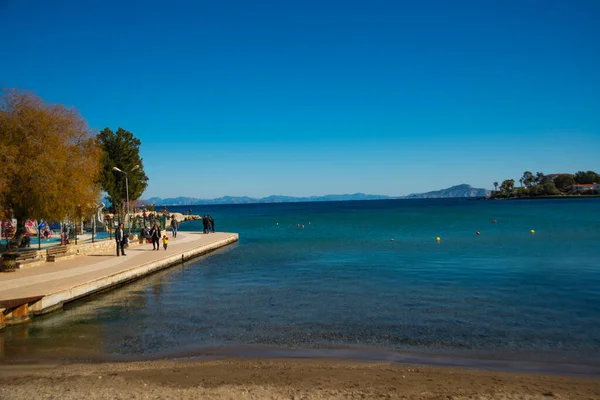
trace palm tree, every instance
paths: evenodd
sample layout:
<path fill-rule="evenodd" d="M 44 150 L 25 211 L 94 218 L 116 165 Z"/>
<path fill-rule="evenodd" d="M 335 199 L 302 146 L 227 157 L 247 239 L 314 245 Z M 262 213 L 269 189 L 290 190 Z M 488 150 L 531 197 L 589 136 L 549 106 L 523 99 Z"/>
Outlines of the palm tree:
<path fill-rule="evenodd" d="M 519 179 L 520 185 L 520 189 L 519 187 L 518 193 L 519 197 L 522 197 L 523 195 L 523 183 L 524 179 L 523 177 Z"/>
<path fill-rule="evenodd" d="M 514 186 L 515 181 L 512 179 L 508 180 L 505 180 L 502 182 L 501 189 L 505 195 L 509 198 L 511 197 Z"/>
<path fill-rule="evenodd" d="M 493 184 L 495 188 L 495 191 L 498 191 L 498 183 L 496 180 Z"/>
<path fill-rule="evenodd" d="M 508 180 L 508 184 L 506 186 L 508 191 L 512 194 L 512 192 L 514 188 L 515 181 L 513 179 L 509 179 L 511 180 Z"/>

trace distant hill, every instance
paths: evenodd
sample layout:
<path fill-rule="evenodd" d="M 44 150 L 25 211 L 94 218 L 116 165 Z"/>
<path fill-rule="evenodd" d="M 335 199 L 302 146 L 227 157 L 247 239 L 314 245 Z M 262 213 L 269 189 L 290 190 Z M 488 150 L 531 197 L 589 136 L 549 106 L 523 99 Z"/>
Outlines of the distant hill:
<path fill-rule="evenodd" d="M 261 198 L 225 196 L 213 199 L 204 199 L 188 197 L 164 198 L 154 197 L 144 200 L 150 204 L 173 206 L 207 205 L 216 204 L 237 204 L 270 203 L 309 202 L 342 201 L 379 200 L 399 198 L 407 199 L 428 198 L 459 198 L 482 197 L 489 195 L 490 191 L 483 189 L 474 188 L 466 184 L 462 184 L 445 189 L 425 193 L 413 194 L 402 197 L 393 197 L 381 195 L 371 195 L 362 193 L 348 194 L 336 194 L 321 196 L 299 197 L 275 195 Z"/>
<path fill-rule="evenodd" d="M 475 188 L 467 184 L 460 184 L 449 188 L 425 193 L 413 194 L 403 197 L 408 199 L 425 198 L 468 198 L 485 197 L 491 194 L 489 190 L 479 188 Z"/>
<path fill-rule="evenodd" d="M 256 199 L 244 196 L 242 197 L 225 196 L 220 198 L 210 199 L 204 199 L 188 197 L 164 198 L 156 197 L 152 197 L 144 201 L 150 204 L 162 205 L 179 206 L 197 205 L 206 204 L 244 204 L 257 203 Z"/>
<path fill-rule="evenodd" d="M 336 201 L 376 200 L 389 199 L 392 197 L 379 195 L 371 195 L 359 193 L 353 194 L 328 195 L 322 196 L 298 197 L 274 195 L 261 198 L 253 198 L 245 196 L 241 197 L 226 196 L 213 199 L 204 199 L 187 197 L 167 198 L 152 197 L 145 200 L 148 203 L 160 206 L 164 205 L 177 206 L 202 205 L 219 204 L 240 204 L 263 203 L 309 202 Z"/>

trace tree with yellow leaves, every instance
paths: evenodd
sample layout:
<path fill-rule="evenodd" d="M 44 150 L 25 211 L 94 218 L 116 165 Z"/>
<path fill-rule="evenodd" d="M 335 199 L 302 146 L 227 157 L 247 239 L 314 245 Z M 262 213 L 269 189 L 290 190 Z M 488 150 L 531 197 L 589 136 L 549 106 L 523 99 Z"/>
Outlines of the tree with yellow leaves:
<path fill-rule="evenodd" d="M 89 214 L 89 210 L 97 204 L 99 193 L 98 178 L 99 180 L 101 150 L 93 134 L 77 110 L 60 105 L 46 103 L 39 97 L 31 93 L 13 89 L 4 91 L 0 99 L 0 219 L 14 217 L 17 221 L 16 233 L 9 245 L 10 249 L 18 246 L 25 232 L 25 224 L 28 219 L 61 220 L 68 218 L 76 219 L 82 215 Z"/>

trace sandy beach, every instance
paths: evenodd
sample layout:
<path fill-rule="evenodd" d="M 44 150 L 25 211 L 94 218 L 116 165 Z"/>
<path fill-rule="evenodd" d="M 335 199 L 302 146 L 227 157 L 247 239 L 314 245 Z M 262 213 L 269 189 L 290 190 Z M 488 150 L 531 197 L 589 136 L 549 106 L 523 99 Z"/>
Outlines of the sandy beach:
<path fill-rule="evenodd" d="M 0 365 L 0 398 L 7 400 L 18 399 L 194 399 L 202 398 L 223 399 L 354 399 L 362 398 L 429 399 L 600 399 L 600 378 L 590 378 L 431 367 L 309 359 L 224 359 L 207 361 L 158 361 L 125 363 Z"/>

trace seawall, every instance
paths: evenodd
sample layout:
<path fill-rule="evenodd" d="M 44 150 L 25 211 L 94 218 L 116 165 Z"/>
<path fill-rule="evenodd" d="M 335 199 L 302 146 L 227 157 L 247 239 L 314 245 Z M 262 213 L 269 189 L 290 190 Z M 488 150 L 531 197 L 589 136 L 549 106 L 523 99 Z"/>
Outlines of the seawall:
<path fill-rule="evenodd" d="M 0 274 L 0 328 L 12 324 L 27 322 L 32 317 L 60 309 L 65 304 L 87 296 L 119 286 L 190 259 L 210 252 L 238 241 L 238 233 L 225 233 L 205 234 L 194 232 L 180 232 L 177 238 L 170 238 L 168 250 L 153 251 L 148 243 L 128 248 L 126 257 L 118 257 L 101 248 L 96 254 L 80 255 L 66 260 L 14 272 Z"/>

